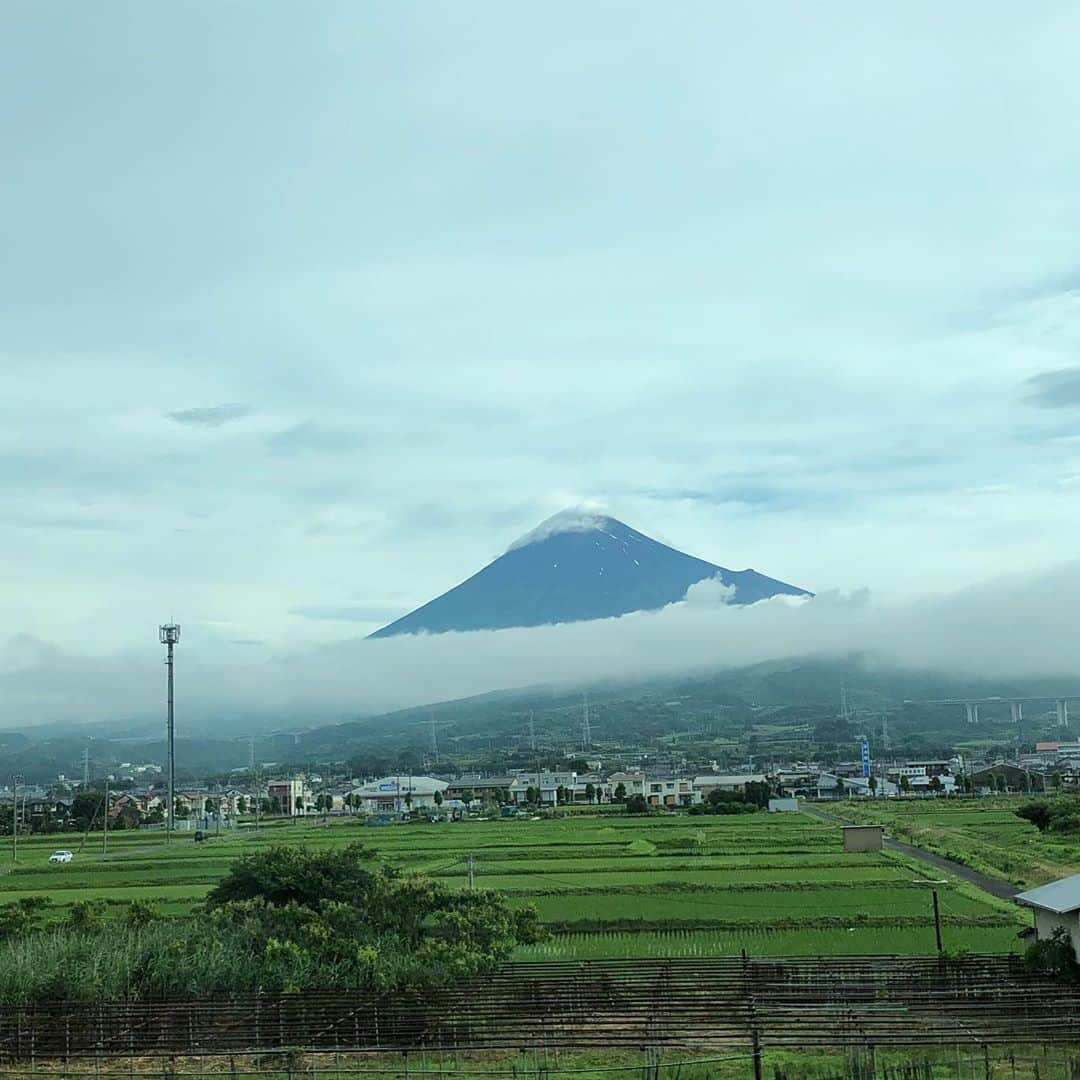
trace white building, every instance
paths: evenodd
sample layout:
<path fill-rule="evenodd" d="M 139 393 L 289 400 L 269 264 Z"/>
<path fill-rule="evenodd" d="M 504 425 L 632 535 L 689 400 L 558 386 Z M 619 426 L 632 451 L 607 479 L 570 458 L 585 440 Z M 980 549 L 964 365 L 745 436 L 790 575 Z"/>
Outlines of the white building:
<path fill-rule="evenodd" d="M 607 776 L 607 784 L 611 790 L 613 800 L 615 796 L 615 792 L 619 785 L 623 785 L 626 797 L 646 794 L 646 778 L 644 772 L 636 770 L 613 772 Z"/>
<path fill-rule="evenodd" d="M 701 793 L 695 790 L 695 782 L 690 777 L 664 776 L 650 776 L 646 784 L 646 798 L 649 805 L 669 807 L 689 806 L 702 801 Z"/>
<path fill-rule="evenodd" d="M 699 800 L 715 790 L 736 793 L 745 793 L 747 784 L 767 782 L 767 777 L 763 774 L 706 774 L 695 777 L 693 781 L 693 789 L 699 796 Z"/>
<path fill-rule="evenodd" d="M 1080 873 L 1016 895 L 1015 899 L 1018 904 L 1029 907 L 1033 910 L 1036 936 L 1039 940 L 1048 940 L 1056 928 L 1063 927 L 1069 934 L 1075 952 L 1080 956 Z"/>
<path fill-rule="evenodd" d="M 411 810 L 435 808 L 438 804 L 435 798 L 436 792 L 441 797 L 449 786 L 447 782 L 426 776 L 388 776 L 360 785 L 351 792 L 354 802 L 359 801 L 360 809 L 367 813 L 403 813 Z"/>
<path fill-rule="evenodd" d="M 569 801 L 573 801 L 573 793 L 577 780 L 577 772 L 543 772 L 521 773 L 514 778 L 509 789 L 512 801 L 516 804 L 524 804 L 528 802 L 527 794 L 530 788 L 539 789 L 539 804 L 556 805 L 566 800 L 559 798 L 559 788 L 565 788 L 569 793 Z"/>

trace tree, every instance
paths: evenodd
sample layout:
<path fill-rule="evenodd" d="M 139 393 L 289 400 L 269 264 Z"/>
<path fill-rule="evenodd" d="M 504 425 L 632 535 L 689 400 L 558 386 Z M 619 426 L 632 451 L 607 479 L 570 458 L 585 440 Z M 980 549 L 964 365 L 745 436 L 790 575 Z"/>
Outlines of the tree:
<path fill-rule="evenodd" d="M 475 798 L 475 793 L 473 789 L 469 788 L 464 788 L 461 793 L 461 800 L 468 806 Z"/>
<path fill-rule="evenodd" d="M 526 802 L 531 805 L 535 805 L 539 802 L 540 794 L 539 788 L 534 786 L 529 786 L 526 790 Z"/>
<path fill-rule="evenodd" d="M 929 780 L 929 789 L 938 795 L 943 789 L 943 784 L 939 777 L 936 775 Z"/>
<path fill-rule="evenodd" d="M 245 856 L 233 863 L 228 873 L 207 895 L 207 905 L 211 908 L 228 903 L 260 898 L 270 904 L 282 905 L 292 903 L 316 908 L 324 899 L 356 904 L 371 887 L 375 871 L 373 854 L 360 844 L 355 843 L 335 852 L 312 851 L 296 847 L 275 847 Z"/>
<path fill-rule="evenodd" d="M 444 801 L 444 797 L 442 792 L 437 789 L 434 793 L 433 798 L 434 802 L 437 807 L 441 807 Z"/>
<path fill-rule="evenodd" d="M 1028 821 L 1036 826 L 1040 832 L 1046 831 L 1052 821 L 1052 811 L 1050 805 L 1045 800 L 1036 800 L 1024 804 L 1015 811 L 1016 816 Z"/>
<path fill-rule="evenodd" d="M 837 776 L 836 789 L 839 797 L 844 794 L 846 786 L 843 776 Z"/>
<path fill-rule="evenodd" d="M 406 793 L 404 800 L 407 810 L 411 812 L 412 802 L 413 804 L 413 799 L 411 791 Z"/>
<path fill-rule="evenodd" d="M 909 777 L 906 775 L 901 775 L 899 779 L 899 785 L 902 795 L 906 795 L 910 790 L 911 786 Z"/>
<path fill-rule="evenodd" d="M 585 787 L 585 796 L 588 803 L 593 804 L 596 797 L 596 787 L 592 782 L 588 782 Z"/>
<path fill-rule="evenodd" d="M 627 798 L 625 804 L 625 808 L 628 813 L 640 814 L 649 812 L 649 806 L 644 795 L 638 794 L 634 794 Z"/>
<path fill-rule="evenodd" d="M 236 804 L 236 810 L 238 815 L 244 815 L 246 812 L 246 799 L 243 795 L 237 797 Z"/>
<path fill-rule="evenodd" d="M 623 802 L 626 800 L 627 792 L 626 785 L 622 782 L 618 782 L 613 793 L 614 802 Z"/>
<path fill-rule="evenodd" d="M 203 812 L 205 816 L 211 816 L 214 812 L 214 803 L 213 798 L 207 797 L 204 802 Z"/>
<path fill-rule="evenodd" d="M 877 789 L 878 785 L 877 778 L 872 775 L 869 777 L 868 784 L 869 790 L 872 795 L 876 794 Z"/>

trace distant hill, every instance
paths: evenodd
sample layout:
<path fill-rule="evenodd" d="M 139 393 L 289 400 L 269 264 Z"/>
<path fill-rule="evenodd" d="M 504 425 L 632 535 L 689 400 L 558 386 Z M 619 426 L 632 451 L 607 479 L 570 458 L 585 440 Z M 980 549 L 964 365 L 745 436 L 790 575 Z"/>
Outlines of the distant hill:
<path fill-rule="evenodd" d="M 806 590 L 751 570 L 731 570 L 694 557 L 652 539 L 616 519 L 568 511 L 555 516 L 516 542 L 507 552 L 461 584 L 371 635 L 376 638 L 402 634 L 505 629 L 608 618 L 639 611 L 654 610 L 683 599 L 691 586 L 706 579 L 717 579 L 733 590 L 729 602 L 744 605 L 778 595 L 811 596 Z"/>

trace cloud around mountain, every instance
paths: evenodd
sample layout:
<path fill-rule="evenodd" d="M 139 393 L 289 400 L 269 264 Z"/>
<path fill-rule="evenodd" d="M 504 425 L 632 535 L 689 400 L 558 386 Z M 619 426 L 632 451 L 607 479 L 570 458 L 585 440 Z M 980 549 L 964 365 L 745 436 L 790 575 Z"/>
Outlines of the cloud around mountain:
<path fill-rule="evenodd" d="M 830 657 L 858 652 L 881 665 L 1022 680 L 1073 672 L 1078 642 L 1074 613 L 1080 605 L 1080 561 L 1036 575 L 1010 575 L 953 593 L 904 602 L 881 602 L 863 591 L 847 594 L 826 593 L 808 601 L 784 596 L 741 607 L 728 604 L 721 588 L 698 586 L 689 598 L 658 611 L 556 626 L 348 641 L 326 648 L 278 657 L 269 663 L 227 666 L 208 661 L 187 632 L 177 660 L 178 721 L 182 730 L 242 716 L 252 723 L 314 723 L 512 687 L 547 683 L 560 685 L 710 670 L 787 657 Z M 152 719 L 163 715 L 163 673 L 158 652 L 150 648 L 108 660 L 96 661 L 21 638 L 0 652 L 0 704 L 7 728 L 58 720 Z"/>

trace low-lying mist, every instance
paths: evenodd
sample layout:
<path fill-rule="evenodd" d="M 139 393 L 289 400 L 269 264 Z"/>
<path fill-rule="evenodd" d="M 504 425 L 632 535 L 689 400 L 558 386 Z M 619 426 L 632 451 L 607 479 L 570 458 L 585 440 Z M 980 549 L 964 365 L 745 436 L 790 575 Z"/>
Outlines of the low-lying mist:
<path fill-rule="evenodd" d="M 685 600 L 658 611 L 599 621 L 534 628 L 350 641 L 242 667 L 217 664 L 187 638 L 178 655 L 178 715 L 190 722 L 228 716 L 304 725 L 531 684 L 567 684 L 708 670 L 794 656 L 830 657 L 856 652 L 883 665 L 1016 680 L 1068 676 L 1080 666 L 1080 565 L 1078 561 L 1036 575 L 1012 575 L 949 594 L 902 602 L 880 602 L 866 592 L 820 595 L 812 600 L 773 599 L 747 607 L 728 606 L 724 586 L 709 580 L 692 587 Z M 157 647 L 103 660 L 74 655 L 26 637 L 11 639 L 0 653 L 0 727 L 14 728 L 59 721 L 143 720 L 161 714 L 164 676 Z"/>

